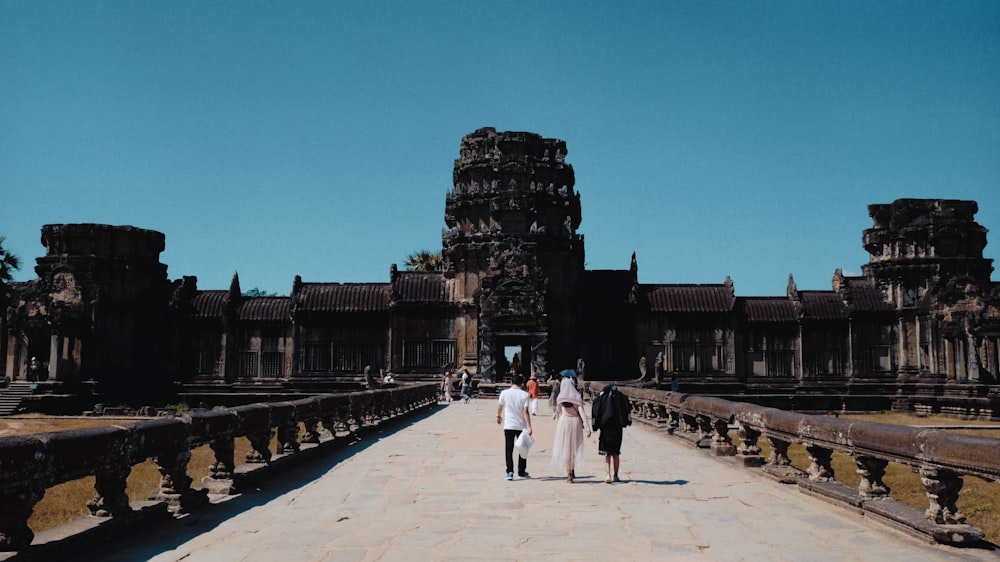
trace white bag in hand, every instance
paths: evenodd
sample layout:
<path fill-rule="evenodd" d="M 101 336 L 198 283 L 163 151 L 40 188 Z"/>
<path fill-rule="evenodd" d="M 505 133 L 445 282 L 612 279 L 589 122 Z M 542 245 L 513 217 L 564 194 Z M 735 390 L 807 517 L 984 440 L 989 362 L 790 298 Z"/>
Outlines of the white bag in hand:
<path fill-rule="evenodd" d="M 515 450 L 517 451 L 521 458 L 527 458 L 530 449 L 534 442 L 533 437 L 529 434 L 527 430 L 522 430 L 521 432 L 515 440 L 514 445 Z"/>

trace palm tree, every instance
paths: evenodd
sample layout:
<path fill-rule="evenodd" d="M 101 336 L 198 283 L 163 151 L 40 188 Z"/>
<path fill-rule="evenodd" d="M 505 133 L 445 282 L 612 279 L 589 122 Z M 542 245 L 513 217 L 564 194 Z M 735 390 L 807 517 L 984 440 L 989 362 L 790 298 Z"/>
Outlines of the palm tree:
<path fill-rule="evenodd" d="M 6 283 L 12 281 L 13 277 L 13 271 L 19 270 L 21 266 L 20 259 L 15 255 L 11 253 L 3 247 L 6 238 L 0 235 L 0 283 Z"/>
<path fill-rule="evenodd" d="M 404 265 L 408 270 L 413 271 L 433 272 L 442 270 L 443 266 L 442 256 L 440 252 L 432 252 L 428 250 L 422 250 L 409 255 Z"/>

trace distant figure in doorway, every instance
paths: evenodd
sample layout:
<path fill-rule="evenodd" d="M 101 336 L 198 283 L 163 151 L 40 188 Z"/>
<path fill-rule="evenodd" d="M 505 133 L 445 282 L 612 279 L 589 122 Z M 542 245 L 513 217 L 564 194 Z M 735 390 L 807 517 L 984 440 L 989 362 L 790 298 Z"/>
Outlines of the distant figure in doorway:
<path fill-rule="evenodd" d="M 560 384 L 560 388 L 557 402 L 556 413 L 558 420 L 553 444 L 551 466 L 566 470 L 568 484 L 573 482 L 576 477 L 574 469 L 582 467 L 584 456 L 584 428 L 588 438 L 592 432 L 589 421 L 584 409 L 584 402 L 583 397 L 572 382 L 564 380 Z"/>
<path fill-rule="evenodd" d="M 41 377 L 42 366 L 38 358 L 33 356 L 30 360 L 28 372 L 28 378 L 29 382 L 37 382 Z"/>
<path fill-rule="evenodd" d="M 593 401 L 592 407 L 593 429 L 600 431 L 598 442 L 599 453 L 605 457 L 606 473 L 605 483 L 620 482 L 619 475 L 621 446 L 623 434 L 623 428 L 631 425 L 631 406 L 627 397 L 619 391 L 615 385 L 611 385 L 603 390 Z"/>

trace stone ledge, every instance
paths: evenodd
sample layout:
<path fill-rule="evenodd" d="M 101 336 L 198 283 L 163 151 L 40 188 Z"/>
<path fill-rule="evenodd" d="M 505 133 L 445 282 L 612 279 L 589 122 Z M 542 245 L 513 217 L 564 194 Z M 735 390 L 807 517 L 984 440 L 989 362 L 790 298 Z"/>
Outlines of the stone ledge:
<path fill-rule="evenodd" d="M 926 519 L 923 511 L 891 498 L 863 501 L 864 514 L 919 538 L 924 538 L 934 542 L 956 546 L 981 546 L 985 534 L 981 529 L 967 524 L 945 525 L 938 524 Z"/>

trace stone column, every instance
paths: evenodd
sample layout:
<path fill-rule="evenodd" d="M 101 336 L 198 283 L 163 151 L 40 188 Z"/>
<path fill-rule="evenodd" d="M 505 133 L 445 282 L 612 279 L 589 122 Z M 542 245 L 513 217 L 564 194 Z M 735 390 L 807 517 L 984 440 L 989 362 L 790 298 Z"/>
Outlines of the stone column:
<path fill-rule="evenodd" d="M 20 358 L 21 354 L 18 353 L 19 349 L 19 339 L 17 335 L 11 334 L 7 336 L 5 372 L 6 377 L 11 381 L 18 380 L 20 373 Z"/>
<path fill-rule="evenodd" d="M 58 369 L 60 362 L 61 355 L 62 339 L 60 335 L 54 332 L 50 337 L 50 348 L 47 379 L 51 381 L 57 380 L 58 376 Z"/>

